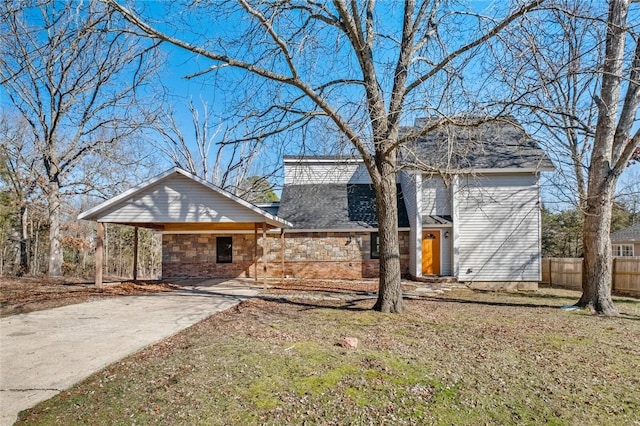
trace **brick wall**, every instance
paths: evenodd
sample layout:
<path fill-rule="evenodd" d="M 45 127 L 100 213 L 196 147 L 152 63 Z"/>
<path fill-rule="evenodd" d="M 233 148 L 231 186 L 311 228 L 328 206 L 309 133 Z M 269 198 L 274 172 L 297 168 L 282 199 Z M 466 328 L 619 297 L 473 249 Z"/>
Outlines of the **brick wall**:
<path fill-rule="evenodd" d="M 325 233 L 293 233 L 285 234 L 284 263 L 285 275 L 300 278 L 332 278 L 353 279 L 378 276 L 378 259 L 370 259 L 370 234 L 361 232 L 343 233 L 323 232 Z M 184 277 L 213 278 L 255 277 L 254 246 L 254 234 L 232 234 L 233 254 L 233 263 L 216 264 L 216 236 L 228 236 L 224 234 L 164 234 L 162 259 L 163 277 L 168 278 Z M 264 244 L 261 235 L 258 239 L 257 266 L 258 277 L 282 277 L 282 257 L 281 240 L 279 235 L 268 235 Z M 409 232 L 401 232 L 399 236 L 401 257 L 401 272 L 407 274 L 409 261 Z M 263 260 L 263 245 L 267 254 Z"/>

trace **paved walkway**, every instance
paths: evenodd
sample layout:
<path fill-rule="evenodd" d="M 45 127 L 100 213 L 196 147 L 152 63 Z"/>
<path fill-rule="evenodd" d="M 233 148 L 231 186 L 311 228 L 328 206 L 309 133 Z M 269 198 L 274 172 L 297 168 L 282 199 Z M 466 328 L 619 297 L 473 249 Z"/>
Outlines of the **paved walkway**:
<path fill-rule="evenodd" d="M 116 297 L 4 318 L 0 319 L 0 426 L 13 425 L 19 412 L 51 397 L 114 362 L 147 346 L 174 334 L 215 313 L 227 309 L 258 293 L 258 289 L 250 287 L 251 282 L 238 280 L 220 281 L 210 280 L 196 285 L 183 286 L 180 290 L 143 296 Z"/>

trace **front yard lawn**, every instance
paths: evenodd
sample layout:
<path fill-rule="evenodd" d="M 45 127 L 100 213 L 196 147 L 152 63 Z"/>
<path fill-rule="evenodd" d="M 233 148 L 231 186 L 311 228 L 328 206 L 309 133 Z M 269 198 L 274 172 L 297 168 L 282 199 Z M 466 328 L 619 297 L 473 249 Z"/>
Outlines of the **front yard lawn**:
<path fill-rule="evenodd" d="M 640 424 L 640 299 L 615 298 L 622 317 L 605 319 L 558 308 L 576 302 L 578 292 L 544 289 L 537 293 L 483 293 L 461 290 L 406 302 L 406 314 L 387 315 L 369 311 L 374 301 L 363 294 L 339 300 L 284 298 L 254 299 L 208 319 L 171 338 L 118 362 L 69 390 L 21 414 L 19 424 L 166 424 L 170 425 L 291 424 Z M 339 344 L 347 336 L 360 340 L 356 349 L 346 349 Z"/>

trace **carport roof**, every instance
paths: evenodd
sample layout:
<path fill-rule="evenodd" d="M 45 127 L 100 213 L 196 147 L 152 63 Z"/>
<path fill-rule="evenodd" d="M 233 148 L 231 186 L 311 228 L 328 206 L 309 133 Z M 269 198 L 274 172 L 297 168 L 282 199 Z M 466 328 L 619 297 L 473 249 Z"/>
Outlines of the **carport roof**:
<path fill-rule="evenodd" d="M 217 229 L 245 229 L 250 224 L 265 223 L 272 227 L 282 228 L 292 226 L 289 222 L 278 217 L 180 168 L 175 167 L 147 181 L 80 214 L 79 219 L 122 224 L 161 229 L 169 227 L 190 230 L 195 227 L 212 230 Z"/>

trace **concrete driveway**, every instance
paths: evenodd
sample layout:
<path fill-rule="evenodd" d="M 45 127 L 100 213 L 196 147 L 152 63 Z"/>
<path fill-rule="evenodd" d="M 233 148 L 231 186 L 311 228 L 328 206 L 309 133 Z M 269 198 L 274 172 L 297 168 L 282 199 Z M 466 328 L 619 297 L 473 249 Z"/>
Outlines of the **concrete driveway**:
<path fill-rule="evenodd" d="M 122 296 L 9 317 L 0 319 L 0 425 L 13 425 L 19 412 L 51 397 L 114 362 L 147 346 L 174 334 L 215 313 L 233 306 L 246 299 L 256 295 L 260 289 L 250 286 L 252 282 L 239 280 L 219 281 L 210 280 L 196 285 L 183 286 L 180 290 L 143 296 Z"/>

